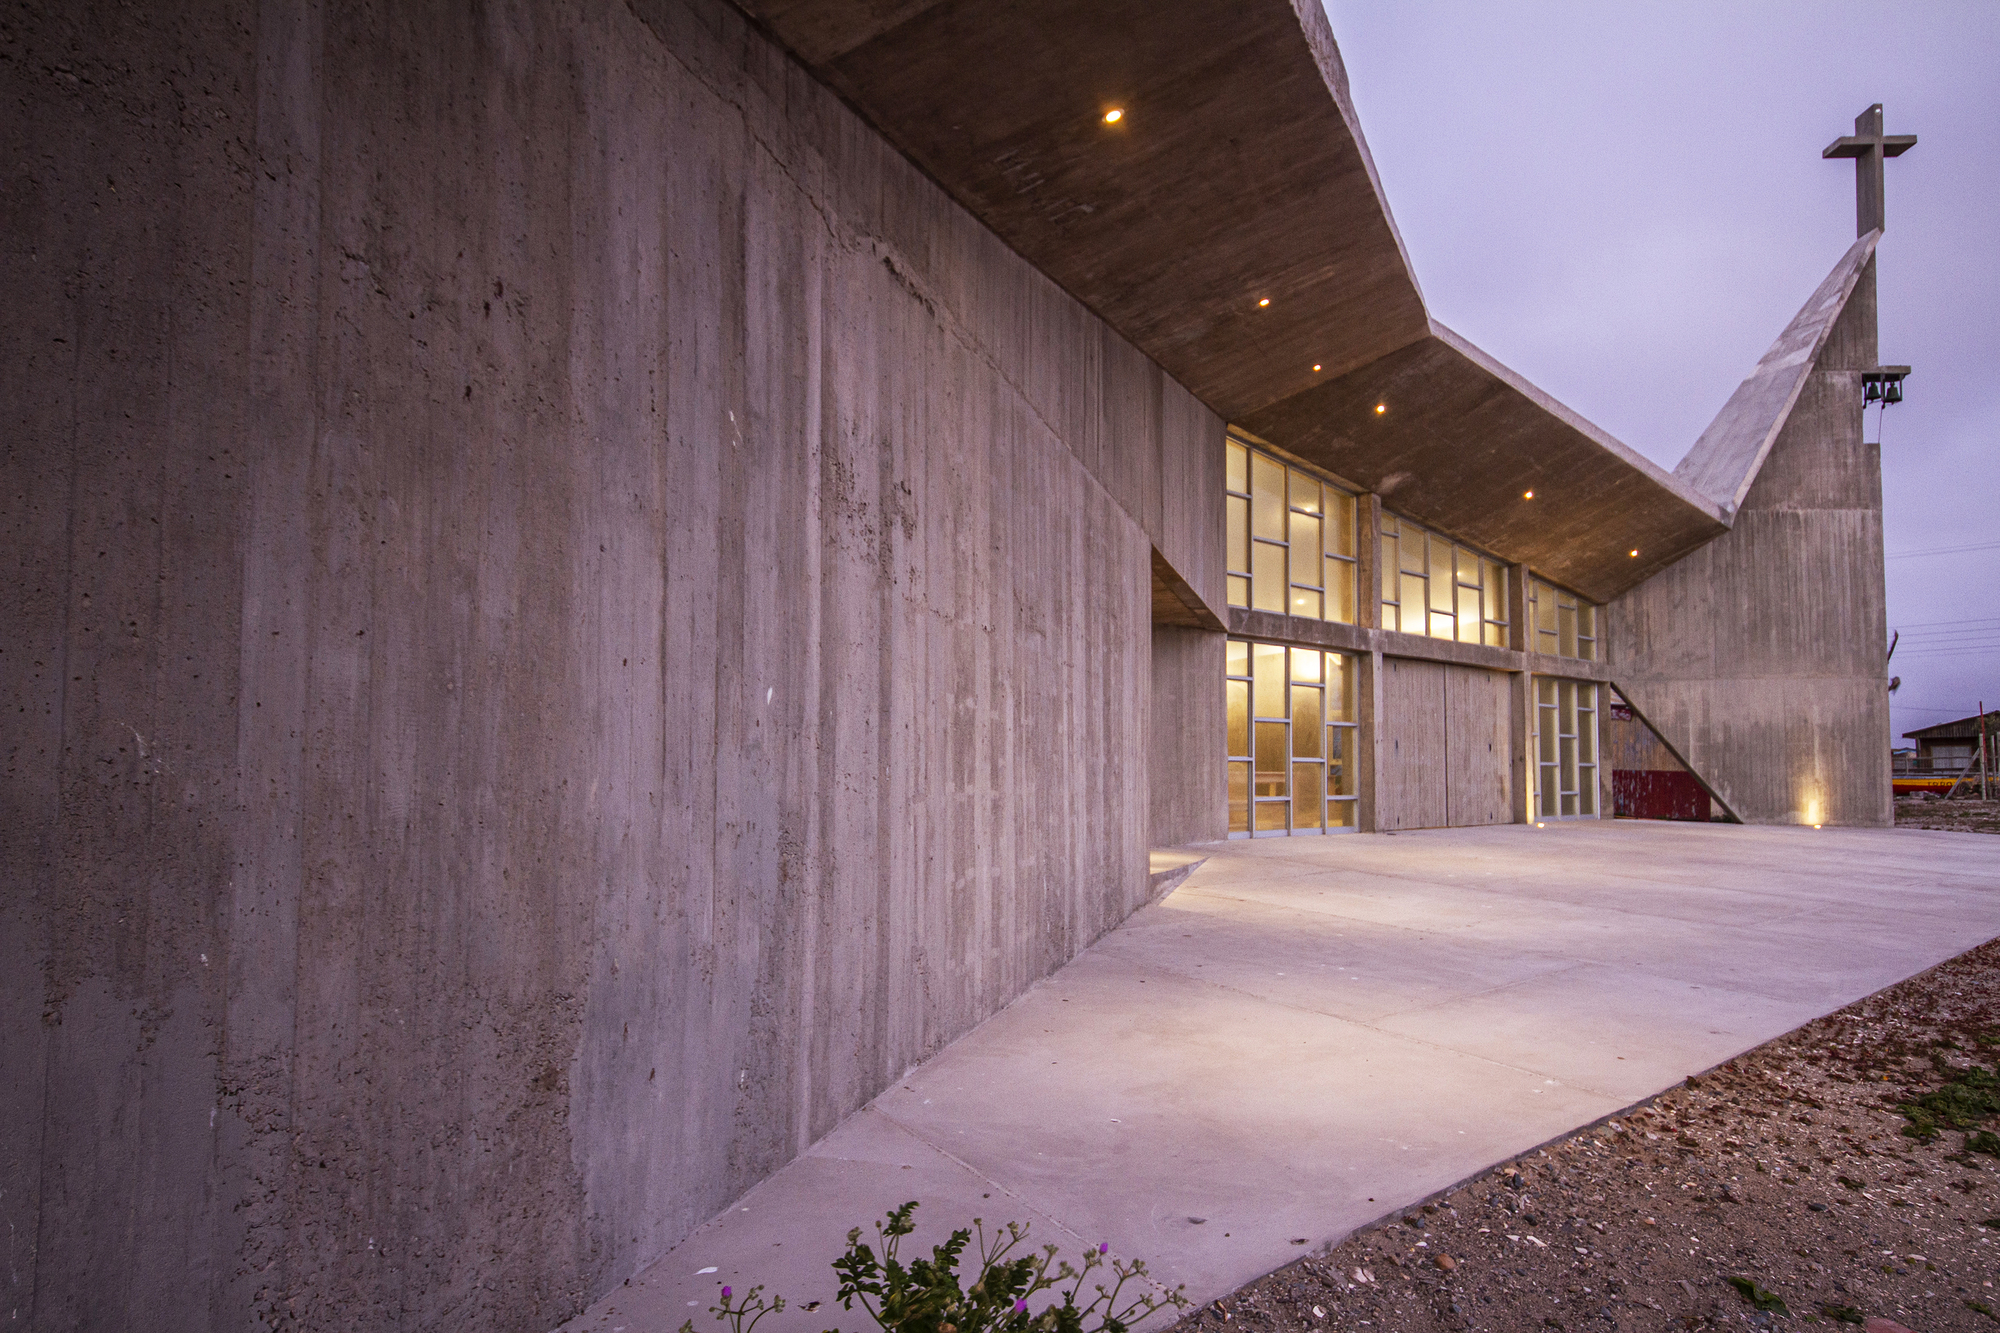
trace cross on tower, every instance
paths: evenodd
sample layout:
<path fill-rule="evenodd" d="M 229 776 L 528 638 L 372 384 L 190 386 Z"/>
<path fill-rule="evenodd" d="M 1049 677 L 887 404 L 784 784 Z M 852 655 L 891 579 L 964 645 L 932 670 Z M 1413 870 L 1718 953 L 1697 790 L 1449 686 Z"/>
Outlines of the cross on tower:
<path fill-rule="evenodd" d="M 1884 159 L 1900 155 L 1916 144 L 1916 135 L 1883 135 L 1883 108 L 1878 102 L 1856 117 L 1854 135 L 1840 138 L 1823 150 L 1823 158 L 1856 158 L 1857 236 L 1885 227 L 1884 180 Z"/>

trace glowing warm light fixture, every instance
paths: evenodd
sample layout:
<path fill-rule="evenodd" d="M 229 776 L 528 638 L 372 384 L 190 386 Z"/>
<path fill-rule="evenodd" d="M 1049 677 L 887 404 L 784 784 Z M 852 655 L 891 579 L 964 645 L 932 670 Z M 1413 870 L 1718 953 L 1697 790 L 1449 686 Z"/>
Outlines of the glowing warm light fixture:
<path fill-rule="evenodd" d="M 1270 298 L 1260 298 L 1257 305 L 1261 308 L 1268 307 L 1271 303 Z"/>
<path fill-rule="evenodd" d="M 1378 404 L 1375 408 L 1376 414 L 1380 415 L 1386 412 L 1386 404 Z"/>
<path fill-rule="evenodd" d="M 1534 493 L 1532 490 L 1524 491 L 1524 499 L 1531 500 L 1534 498 Z"/>
<path fill-rule="evenodd" d="M 1629 556 L 1633 558 L 1637 557 L 1639 553 L 1638 549 L 1634 548 L 1629 552 Z"/>
<path fill-rule="evenodd" d="M 1313 363 L 1312 369 L 1315 373 L 1320 372 L 1322 368 L 1320 363 Z"/>
<path fill-rule="evenodd" d="M 1121 108 L 1112 108 L 1105 113 L 1104 118 L 1105 123 L 1110 124 L 1115 124 L 1122 120 L 1124 113 Z"/>

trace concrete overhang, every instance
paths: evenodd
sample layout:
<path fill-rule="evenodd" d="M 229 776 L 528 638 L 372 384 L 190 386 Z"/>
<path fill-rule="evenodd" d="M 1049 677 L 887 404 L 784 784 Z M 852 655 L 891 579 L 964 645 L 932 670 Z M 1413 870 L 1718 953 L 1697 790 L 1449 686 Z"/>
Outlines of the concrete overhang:
<path fill-rule="evenodd" d="M 1428 336 L 1322 385 L 1252 414 L 1241 423 L 1255 434 L 1382 496 L 1386 506 L 1605 602 L 1728 529 L 1717 504 L 1589 423 L 1440 324 L 1431 322 Z"/>
<path fill-rule="evenodd" d="M 738 4 L 1010 246 L 1110 324 L 1222 417 L 1364 485 L 1388 484 L 1392 505 L 1596 598 L 1609 598 L 1725 529 L 1716 507 L 1430 320 L 1358 125 L 1337 47 L 1318 0 L 1015 0 L 738 0 Z M 1393 421 L 1354 420 L 1393 392 Z M 1524 509 L 1519 492 L 1533 487 L 1538 500 Z"/>
<path fill-rule="evenodd" d="M 1126 336 L 1220 415 L 1233 419 L 1310 386 L 1316 361 L 1335 374 L 1424 335 L 1426 314 L 1347 101 L 1344 71 L 1317 0 L 1183 0 L 1165 5 L 1134 0 L 910 0 L 742 0 L 738 2 L 1004 241 Z"/>

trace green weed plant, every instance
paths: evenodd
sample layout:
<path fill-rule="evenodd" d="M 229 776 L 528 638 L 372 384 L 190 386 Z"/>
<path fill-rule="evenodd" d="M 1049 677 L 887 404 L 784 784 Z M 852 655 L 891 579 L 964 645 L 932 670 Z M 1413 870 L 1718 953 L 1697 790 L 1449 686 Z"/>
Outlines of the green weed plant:
<path fill-rule="evenodd" d="M 1937 1088 L 1897 1107 L 1908 1122 L 1901 1133 L 1921 1142 L 1932 1142 L 1943 1127 L 1969 1131 L 2000 1110 L 2000 1077 L 1990 1070 L 1975 1066 L 1962 1071 L 1953 1070 L 1956 1076 Z"/>
<path fill-rule="evenodd" d="M 1024 1251 L 1029 1226 L 1011 1222 L 990 1237 L 976 1217 L 971 1229 L 957 1229 L 927 1257 L 903 1262 L 900 1243 L 913 1232 L 917 1201 L 909 1201 L 875 1224 L 876 1247 L 863 1242 L 861 1227 L 849 1230 L 847 1250 L 832 1265 L 842 1280 L 836 1297 L 846 1311 L 858 1304 L 883 1333 L 1126 1333 L 1131 1324 L 1165 1307 L 1186 1308 L 1189 1303 L 1181 1286 L 1161 1294 L 1151 1290 L 1144 1261 L 1110 1258 L 1108 1244 L 1086 1252 L 1080 1267 L 1060 1259 L 1055 1244 Z M 787 1308 L 783 1297 L 765 1298 L 759 1285 L 738 1299 L 726 1285 L 710 1313 L 733 1333 L 750 1333 L 765 1316 Z M 1100 1270 L 1107 1281 L 1093 1282 L 1091 1295 L 1085 1299 L 1084 1284 Z M 1038 1310 L 1030 1305 L 1042 1293 L 1054 1293 Z M 961 1284 L 960 1264 L 969 1266 L 970 1286 Z M 1142 1290 L 1128 1298 L 1125 1288 L 1136 1282 Z M 695 1333 L 690 1319 L 679 1333 Z"/>

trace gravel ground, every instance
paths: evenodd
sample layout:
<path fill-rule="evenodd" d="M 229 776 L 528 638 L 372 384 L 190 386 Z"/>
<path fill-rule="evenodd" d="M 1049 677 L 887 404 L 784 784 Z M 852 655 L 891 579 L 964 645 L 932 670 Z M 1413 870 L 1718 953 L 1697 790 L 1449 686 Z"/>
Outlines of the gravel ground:
<path fill-rule="evenodd" d="M 1895 822 L 1898 827 L 1913 827 L 1945 831 L 2000 833 L 2000 801 L 1980 801 L 1960 798 L 1948 801 L 1922 794 L 1898 798 L 1895 802 Z"/>
<path fill-rule="evenodd" d="M 1886 1318 L 1923 1333 L 1957 1328 L 2000 1333 L 2000 1138 L 1993 1135 L 2000 1098 L 2000 939 L 1769 1043 L 1621 1115 L 1531 1153 L 1190 1313 L 1178 1326 L 1185 1333 L 1327 1330 L 1401 1333 L 1434 1330 L 1650 1330 L 1855 1324 Z"/>

